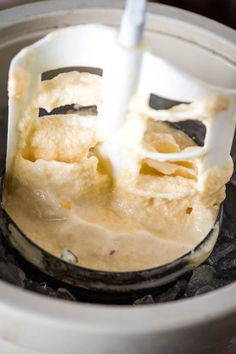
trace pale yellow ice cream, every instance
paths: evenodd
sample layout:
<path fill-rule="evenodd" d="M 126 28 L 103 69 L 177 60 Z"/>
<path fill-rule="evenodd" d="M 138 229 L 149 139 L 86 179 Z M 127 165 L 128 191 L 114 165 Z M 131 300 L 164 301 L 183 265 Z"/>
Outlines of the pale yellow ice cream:
<path fill-rule="evenodd" d="M 49 110 L 67 104 L 95 105 L 99 107 L 102 102 L 100 76 L 84 73 L 71 72 L 59 75 L 52 80 L 42 82 L 39 92 L 34 98 L 32 104 L 22 116 L 18 128 L 20 137 L 16 156 L 7 177 L 4 201 L 6 210 L 26 235 L 43 248 L 59 257 L 65 249 L 71 250 L 78 258 L 78 264 L 90 268 L 112 271 L 126 271 L 150 268 L 172 261 L 194 248 L 207 234 L 216 219 L 220 204 L 225 196 L 225 185 L 232 173 L 232 163 L 231 158 L 223 169 L 211 169 L 205 176 L 201 191 L 197 190 L 198 173 L 201 160 L 166 162 L 155 161 L 150 158 L 140 159 L 135 150 L 139 143 L 148 151 L 165 153 L 180 152 L 196 148 L 195 143 L 187 135 L 165 123 L 147 119 L 147 127 L 144 136 L 141 127 L 142 117 L 136 109 L 131 110 L 119 139 L 128 151 L 127 160 L 128 166 L 124 165 L 119 176 L 114 175 L 111 165 L 103 153 L 100 135 L 97 130 L 97 116 L 92 114 L 73 113 L 40 117 L 35 120 L 33 116 L 38 106 Z M 214 101 L 206 108 L 214 114 L 214 110 L 220 110 L 219 101 Z M 129 165 L 129 161 L 134 161 L 134 167 Z"/>

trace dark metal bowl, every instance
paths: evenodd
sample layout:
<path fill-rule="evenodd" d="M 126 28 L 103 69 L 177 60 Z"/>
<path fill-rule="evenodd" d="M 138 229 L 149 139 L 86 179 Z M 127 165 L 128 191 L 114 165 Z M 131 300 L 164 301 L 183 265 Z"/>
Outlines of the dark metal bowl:
<path fill-rule="evenodd" d="M 157 267 L 145 270 L 124 272 L 114 272 L 102 271 L 90 269 L 69 263 L 51 254 L 40 247 L 29 238 L 22 231 L 11 218 L 4 209 L 2 202 L 0 208 L 0 228 L 3 234 L 11 244 L 25 259 L 45 273 L 58 280 L 80 288 L 90 292 L 99 292 L 108 294 L 108 299 L 111 295 L 113 300 L 128 296 L 133 292 L 151 292 L 160 287 L 175 280 L 182 275 L 192 270 L 207 259 L 213 249 L 217 239 L 222 221 L 223 215 L 223 207 L 221 207 L 214 225 L 204 239 L 191 251 L 170 263 Z M 203 145 L 205 133 L 204 127 L 193 121 L 174 124 L 175 128 L 182 130 L 194 140 L 199 146 Z M 167 109 L 181 102 L 171 101 L 158 96 L 152 95 L 150 101 L 150 105 L 155 109 Z M 4 173 L 0 173 L 1 182 L 0 199 L 2 199 L 2 194 L 4 186 Z"/>
<path fill-rule="evenodd" d="M 196 267 L 207 259 L 211 252 L 217 239 L 222 221 L 223 212 L 223 208 L 221 207 L 215 223 L 204 239 L 194 249 L 183 256 L 167 264 L 157 267 L 145 270 L 124 272 L 114 272 L 102 271 L 90 269 L 69 263 L 51 254 L 40 247 L 28 238 L 10 217 L 4 209 L 1 202 L 0 215 L 0 228 L 3 234 L 10 242 L 17 251 L 28 261 L 45 273 L 58 280 L 86 290 L 119 295 L 129 294 L 134 291 L 150 291 L 173 281 L 180 276 Z M 1 199 L 4 186 L 4 178 L 1 176 Z"/>

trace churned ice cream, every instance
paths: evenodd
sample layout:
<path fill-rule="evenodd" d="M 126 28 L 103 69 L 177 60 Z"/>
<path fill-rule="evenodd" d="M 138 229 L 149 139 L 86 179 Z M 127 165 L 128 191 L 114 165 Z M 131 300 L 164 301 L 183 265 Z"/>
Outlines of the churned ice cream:
<path fill-rule="evenodd" d="M 39 91 L 26 111 L 22 112 L 18 130 L 20 140 L 12 164 L 7 176 L 4 197 L 4 206 L 9 214 L 27 236 L 44 249 L 59 257 L 69 251 L 75 257 L 77 264 L 89 268 L 110 271 L 131 271 L 145 269 L 165 264 L 183 255 L 194 248 L 207 234 L 214 223 L 221 203 L 225 197 L 225 185 L 232 173 L 232 162 L 230 158 L 225 168 L 213 168 L 205 174 L 200 188 L 198 188 L 198 174 L 201 163 L 201 158 L 183 161 L 158 161 L 140 154 L 141 150 L 164 153 L 177 153 L 197 149 L 196 143 L 187 135 L 166 122 L 154 121 L 152 117 L 152 110 L 147 108 L 145 113 L 140 109 L 138 99 L 134 99 L 123 127 L 108 143 L 104 142 L 99 130 L 99 116 L 90 109 L 74 110 L 65 114 L 54 114 L 33 118 L 35 111 L 40 107 L 50 112 L 55 108 L 70 104 L 77 104 L 84 107 L 97 105 L 98 113 L 102 104 L 102 80 L 100 76 L 87 73 L 70 72 L 61 74 L 48 81 L 42 81 Z M 225 97 L 210 97 L 186 106 L 205 115 L 206 119 L 214 119 L 214 115 L 228 105 Z M 18 72 L 11 77 L 12 85 L 17 86 L 10 92 L 17 97 L 21 84 L 27 85 L 23 74 Z M 115 152 L 118 163 L 114 166 L 111 157 L 112 144 L 116 144 Z M 178 111 L 177 106 L 165 112 L 168 119 L 172 113 Z"/>

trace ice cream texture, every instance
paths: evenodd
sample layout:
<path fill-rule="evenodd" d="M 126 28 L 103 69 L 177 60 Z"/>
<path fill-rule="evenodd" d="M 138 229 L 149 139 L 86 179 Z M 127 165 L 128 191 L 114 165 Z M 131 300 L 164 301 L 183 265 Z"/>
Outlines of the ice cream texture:
<path fill-rule="evenodd" d="M 89 268 L 110 271 L 132 271 L 151 268 L 165 264 L 185 254 L 199 244 L 209 231 L 215 220 L 221 203 L 225 197 L 225 185 L 232 173 L 233 167 L 231 157 L 223 168 L 212 168 L 205 173 L 202 180 L 201 188 L 198 188 L 198 176 L 203 158 L 185 161 L 158 161 L 142 157 L 141 151 L 168 153 L 197 149 L 196 143 L 182 131 L 165 122 L 165 120 L 171 121 L 172 114 L 178 112 L 179 106 L 159 112 L 159 120 L 152 117 L 154 110 L 147 105 L 140 107 L 138 96 L 134 98 L 130 105 L 128 114 L 124 124 L 117 134 L 105 141 L 99 129 L 99 115 L 102 105 L 102 76 L 74 71 L 60 74 L 50 80 L 42 81 L 39 89 L 26 111 L 22 113 L 18 127 L 19 141 L 17 152 L 7 176 L 4 194 L 4 206 L 8 213 L 27 236 L 44 249 L 59 257 L 67 248 L 75 255 L 79 265 Z M 227 98 L 219 96 L 203 98 L 191 104 L 181 105 L 181 110 L 185 107 L 187 112 L 204 116 L 206 124 L 210 124 L 217 112 L 222 111 L 227 104 Z M 35 111 L 40 107 L 50 112 L 55 108 L 76 103 L 79 107 L 96 106 L 99 114 L 84 109 L 63 114 L 46 115 L 33 119 Z M 10 94 L 20 97 L 20 90 L 27 89 L 27 80 L 23 73 L 15 72 L 10 80 L 13 88 Z"/>

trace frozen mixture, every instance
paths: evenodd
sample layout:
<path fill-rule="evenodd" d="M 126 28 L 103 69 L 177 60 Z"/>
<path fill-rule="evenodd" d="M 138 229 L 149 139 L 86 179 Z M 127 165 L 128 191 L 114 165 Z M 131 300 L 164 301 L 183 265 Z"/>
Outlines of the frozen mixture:
<path fill-rule="evenodd" d="M 152 152 L 170 153 L 196 149 L 196 144 L 189 136 L 165 122 L 154 122 L 151 116 L 145 117 L 147 124 L 144 132 L 144 117 L 137 108 L 138 101 L 133 102 L 119 138 L 128 153 L 126 163 L 121 166 L 119 175 L 115 174 L 111 165 L 98 128 L 98 115 L 82 110 L 65 114 L 46 115 L 34 120 L 35 111 L 40 107 L 50 112 L 55 108 L 69 104 L 78 104 L 82 106 L 97 105 L 98 112 L 102 104 L 102 80 L 100 76 L 87 73 L 71 72 L 61 74 L 48 81 L 42 81 L 41 86 L 31 105 L 22 115 L 18 128 L 20 138 L 17 152 L 7 177 L 4 199 L 5 209 L 27 236 L 44 249 L 59 257 L 68 249 L 78 258 L 78 265 L 90 268 L 109 271 L 130 271 L 151 268 L 170 262 L 191 250 L 207 235 L 215 220 L 221 203 L 225 197 L 225 184 L 230 178 L 233 168 L 231 158 L 223 169 L 212 169 L 205 174 L 201 188 L 197 188 L 198 172 L 201 165 L 201 158 L 190 161 L 162 162 L 155 161 L 150 158 L 139 159 L 137 146 L 142 146 Z M 228 101 L 223 97 L 214 97 L 189 105 L 200 110 L 211 120 L 219 110 L 223 110 Z M 19 98 L 21 90 L 27 89 L 27 81 L 22 73 L 17 72 L 12 79 L 12 94 Z M 135 161 L 135 169 L 128 167 L 130 161 Z M 177 106 L 169 110 L 168 113 L 178 110 Z"/>

